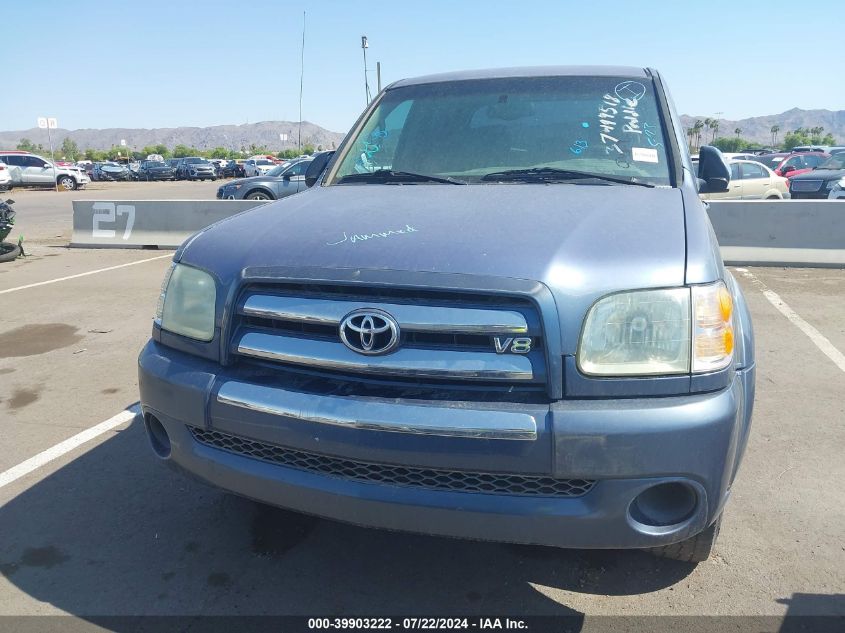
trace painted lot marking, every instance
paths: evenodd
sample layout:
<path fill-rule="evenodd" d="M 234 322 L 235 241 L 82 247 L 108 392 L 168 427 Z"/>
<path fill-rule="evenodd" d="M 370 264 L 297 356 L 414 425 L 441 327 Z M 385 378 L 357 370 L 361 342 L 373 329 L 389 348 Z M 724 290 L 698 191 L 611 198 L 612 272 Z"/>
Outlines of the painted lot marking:
<path fill-rule="evenodd" d="M 9 469 L 0 474 L 0 489 L 8 485 L 69 452 L 103 434 L 121 425 L 134 419 L 140 412 L 139 404 L 133 406 L 104 421 L 69 438 Z"/>
<path fill-rule="evenodd" d="M 40 282 L 30 284 L 3 290 L 0 290 L 0 294 L 4 294 L 26 289 L 60 282 L 123 268 L 161 259 L 166 258 L 172 258 L 173 254 L 168 254 L 159 256 L 104 268 L 77 274 Z"/>
<path fill-rule="evenodd" d="M 799 315 L 773 291 L 768 288 L 764 283 L 756 278 L 751 272 L 744 268 L 736 268 L 742 275 L 761 287 L 762 293 L 773 306 L 790 321 L 810 338 L 817 347 L 845 373 L 845 355 L 840 351 L 818 330 Z"/>

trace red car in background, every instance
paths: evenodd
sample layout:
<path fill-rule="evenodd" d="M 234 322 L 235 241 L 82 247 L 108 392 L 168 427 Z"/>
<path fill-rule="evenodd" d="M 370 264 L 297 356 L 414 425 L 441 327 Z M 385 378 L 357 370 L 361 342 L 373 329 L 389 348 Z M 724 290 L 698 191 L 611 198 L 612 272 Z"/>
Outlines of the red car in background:
<path fill-rule="evenodd" d="M 827 159 L 830 155 L 823 152 L 803 152 L 793 153 L 782 152 L 769 154 L 761 155 L 754 158 L 755 161 L 765 165 L 779 176 L 789 178 L 810 171 Z"/>

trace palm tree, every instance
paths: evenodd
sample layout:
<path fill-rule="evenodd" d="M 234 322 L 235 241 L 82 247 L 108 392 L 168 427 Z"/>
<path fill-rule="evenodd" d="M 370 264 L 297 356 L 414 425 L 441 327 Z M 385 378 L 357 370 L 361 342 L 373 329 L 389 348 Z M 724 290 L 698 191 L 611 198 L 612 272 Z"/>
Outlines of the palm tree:
<path fill-rule="evenodd" d="M 712 136 L 711 137 L 711 143 L 715 141 L 716 135 L 718 131 L 719 127 L 719 122 L 716 118 L 711 121 Z"/>
<path fill-rule="evenodd" d="M 777 141 L 777 136 L 780 129 L 780 125 L 773 125 L 770 129 L 770 131 L 772 135 L 772 146 L 776 145 Z"/>
<path fill-rule="evenodd" d="M 736 128 L 735 128 L 734 132 L 736 135 L 737 139 L 739 139 L 742 131 L 742 129 L 738 127 Z"/>
<path fill-rule="evenodd" d="M 701 131 L 704 126 L 703 122 L 700 120 L 696 120 L 693 126 L 693 133 L 696 139 L 696 149 L 700 148 L 701 138 Z"/>
<path fill-rule="evenodd" d="M 713 119 L 708 117 L 704 119 L 704 128 L 709 131 L 712 127 L 713 123 Z M 705 141 L 706 139 L 706 132 L 705 134 Z"/>
<path fill-rule="evenodd" d="M 693 141 L 694 131 L 692 127 L 685 127 L 685 132 L 688 138 L 688 145 L 691 149 L 693 146 Z"/>

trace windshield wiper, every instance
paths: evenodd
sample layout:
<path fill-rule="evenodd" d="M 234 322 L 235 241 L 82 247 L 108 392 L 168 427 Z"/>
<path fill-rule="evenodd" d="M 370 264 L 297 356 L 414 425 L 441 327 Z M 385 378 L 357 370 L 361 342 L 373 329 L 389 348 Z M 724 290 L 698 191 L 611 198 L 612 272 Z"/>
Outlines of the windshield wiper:
<path fill-rule="evenodd" d="M 594 179 L 621 184 L 635 185 L 655 188 L 655 185 L 635 180 L 601 174 L 592 173 L 548 167 L 537 167 L 539 168 L 517 169 L 489 173 L 482 177 L 482 181 L 524 181 L 547 182 L 588 179 Z"/>
<path fill-rule="evenodd" d="M 355 182 L 359 181 L 366 182 L 378 182 L 382 183 L 397 182 L 435 182 L 447 184 L 462 185 L 468 184 L 464 181 L 449 177 L 441 177 L 432 175 L 409 172 L 384 169 L 380 169 L 373 172 L 350 174 L 339 179 L 338 183 Z"/>

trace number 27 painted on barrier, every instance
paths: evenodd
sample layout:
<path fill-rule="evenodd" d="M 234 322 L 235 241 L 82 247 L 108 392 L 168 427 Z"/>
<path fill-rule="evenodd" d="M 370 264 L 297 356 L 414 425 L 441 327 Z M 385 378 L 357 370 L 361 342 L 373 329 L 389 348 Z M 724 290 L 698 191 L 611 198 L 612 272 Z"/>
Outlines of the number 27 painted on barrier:
<path fill-rule="evenodd" d="M 122 240 L 128 240 L 131 235 L 135 219 L 135 205 L 116 204 L 112 202 L 98 202 L 93 204 L 92 237 L 97 238 L 114 238 L 116 234 L 115 229 L 104 229 L 99 227 L 103 223 L 116 223 L 118 215 L 126 215 L 126 225 L 123 234 Z"/>

